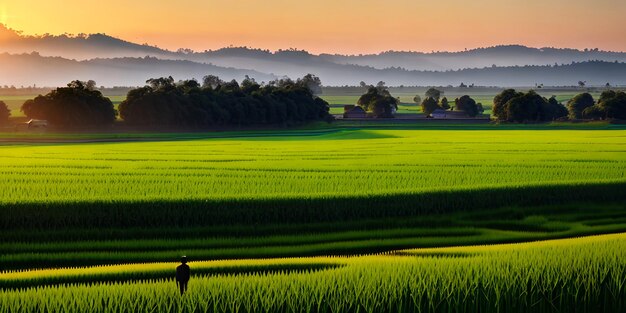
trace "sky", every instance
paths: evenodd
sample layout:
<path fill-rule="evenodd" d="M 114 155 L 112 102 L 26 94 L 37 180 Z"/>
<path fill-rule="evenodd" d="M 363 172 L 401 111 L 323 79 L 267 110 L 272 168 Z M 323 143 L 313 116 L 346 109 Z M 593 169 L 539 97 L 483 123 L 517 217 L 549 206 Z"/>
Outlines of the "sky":
<path fill-rule="evenodd" d="M 289 0 L 106 0 L 0 0 L 0 22 L 27 35 L 52 34 L 104 33 L 138 43 L 146 43 L 168 49 L 189 48 L 199 51 L 230 46 L 245 46 L 272 50 L 294 48 L 307 50 L 314 53 L 366 54 L 392 50 L 415 51 L 453 51 L 504 44 L 521 44 L 534 47 L 598 48 L 613 51 L 626 51 L 626 24 L 623 17 L 626 13 L 626 0 L 440 0 L 432 1 L 410 0 L 311 0 L 307 1 Z"/>

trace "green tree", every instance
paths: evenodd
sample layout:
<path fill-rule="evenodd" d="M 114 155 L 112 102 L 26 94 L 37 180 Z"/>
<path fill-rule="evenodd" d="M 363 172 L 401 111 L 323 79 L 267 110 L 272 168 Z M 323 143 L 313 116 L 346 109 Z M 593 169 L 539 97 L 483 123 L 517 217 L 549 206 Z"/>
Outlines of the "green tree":
<path fill-rule="evenodd" d="M 397 108 L 399 103 L 398 99 L 393 97 L 384 85 L 384 82 L 380 82 L 376 87 L 370 86 L 365 94 L 364 94 L 358 99 L 357 104 L 363 108 L 364 110 L 372 112 L 376 117 L 385 118 L 393 117 L 393 114 Z"/>
<path fill-rule="evenodd" d="M 518 93 L 513 89 L 506 89 L 499 94 L 494 97 L 493 103 L 492 112 L 495 117 L 499 120 L 507 120 L 505 105 L 507 102 L 514 98 L 522 95 L 522 93 Z"/>
<path fill-rule="evenodd" d="M 443 94 L 443 92 L 437 89 L 433 88 L 429 88 L 426 92 L 425 95 L 427 98 L 430 97 L 434 99 L 435 101 L 439 102 L 440 98 Z"/>
<path fill-rule="evenodd" d="M 427 97 L 422 101 L 421 106 L 422 112 L 427 116 L 431 115 L 434 111 L 441 108 L 438 104 L 437 100 L 431 97 Z"/>
<path fill-rule="evenodd" d="M 567 102 L 567 108 L 569 115 L 568 115 L 570 119 L 579 119 L 583 118 L 583 111 L 587 108 L 593 106 L 595 102 L 591 94 L 587 93 L 582 93 L 575 96 Z"/>
<path fill-rule="evenodd" d="M 564 106 L 557 101 L 554 97 L 549 100 L 541 96 L 532 90 L 526 93 L 519 93 L 504 104 L 502 116 L 498 116 L 498 120 L 504 120 L 512 122 L 534 122 L 551 121 L 561 117 L 565 117 L 567 112 Z M 507 119 L 503 119 L 504 115 Z"/>
<path fill-rule="evenodd" d="M 477 103 L 476 105 L 478 110 L 478 114 L 483 114 L 484 112 L 484 108 L 482 104 L 483 103 Z"/>
<path fill-rule="evenodd" d="M 114 122 L 117 114 L 110 99 L 103 96 L 100 91 L 90 88 L 90 84 L 79 80 L 68 83 L 67 87 L 58 88 L 43 96 L 39 96 L 33 99 L 27 101 L 22 105 L 21 110 L 26 116 L 30 118 L 47 120 L 52 125 L 63 128 L 84 127 L 98 127 L 110 125 Z"/>
<path fill-rule="evenodd" d="M 170 76 L 166 78 L 162 77 L 162 78 L 149 79 L 145 82 L 150 85 L 150 87 L 156 90 L 163 89 L 171 89 L 175 88 L 175 86 L 174 79 Z"/>
<path fill-rule="evenodd" d="M 468 116 L 473 117 L 477 116 L 479 112 L 479 109 L 477 105 L 476 101 L 469 96 L 467 95 L 462 96 L 462 97 L 455 99 L 455 109 L 465 111 Z"/>
<path fill-rule="evenodd" d="M 251 93 L 260 89 L 261 87 L 256 81 L 254 78 L 251 78 L 247 75 L 244 76 L 246 77 L 242 80 L 240 88 L 246 93 Z"/>
<path fill-rule="evenodd" d="M 416 95 L 413 99 L 414 102 L 419 105 L 420 103 L 421 105 L 422 99 L 419 95 L 418 95 Z"/>
<path fill-rule="evenodd" d="M 626 119 L 626 93 L 622 91 L 607 90 L 602 93 L 599 100 L 597 104 L 591 107 L 586 108 L 583 112 L 583 116 L 589 118 L 603 118 Z"/>
<path fill-rule="evenodd" d="M 203 88 L 216 89 L 216 88 L 224 83 L 225 82 L 218 77 L 219 76 L 212 75 L 208 75 L 203 77 L 203 82 L 202 86 Z"/>
<path fill-rule="evenodd" d="M 568 111 L 566 107 L 557 100 L 555 96 L 551 96 L 547 101 L 543 103 L 542 112 L 540 119 L 544 121 L 549 121 L 558 119 L 563 118 L 568 116 Z"/>
<path fill-rule="evenodd" d="M 6 125 L 11 114 L 9 109 L 5 102 L 1 101 L 0 102 L 0 125 Z"/>
<path fill-rule="evenodd" d="M 440 101 L 440 106 L 445 110 L 449 110 L 450 108 L 450 106 L 447 98 L 445 97 L 443 97 Z"/>
<path fill-rule="evenodd" d="M 312 77 L 300 79 L 296 82 L 286 78 L 270 82 L 266 85 L 262 86 L 248 76 L 240 84 L 235 80 L 226 83 L 216 76 L 208 76 L 202 87 L 194 80 L 182 81 L 170 87 L 170 78 L 160 78 L 148 80 L 146 86 L 130 90 L 125 101 L 119 105 L 120 117 L 128 124 L 153 128 L 203 129 L 220 126 L 267 125 L 298 125 L 310 121 L 331 119 L 328 103 L 313 94 L 308 85 L 302 82 Z"/>
<path fill-rule="evenodd" d="M 321 95 L 323 91 L 322 90 L 322 84 L 320 78 L 312 74 L 307 74 L 302 78 L 297 80 L 296 83 L 300 85 L 309 89 L 313 95 Z"/>

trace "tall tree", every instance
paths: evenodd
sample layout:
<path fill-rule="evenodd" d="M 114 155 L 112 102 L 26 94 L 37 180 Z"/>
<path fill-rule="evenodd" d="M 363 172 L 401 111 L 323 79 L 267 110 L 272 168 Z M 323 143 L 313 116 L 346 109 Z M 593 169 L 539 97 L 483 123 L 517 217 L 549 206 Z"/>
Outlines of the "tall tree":
<path fill-rule="evenodd" d="M 241 85 L 241 89 L 246 93 L 251 93 L 260 89 L 261 87 L 256 81 L 254 78 L 251 78 L 247 75 L 244 76 L 246 77 L 242 80 Z"/>
<path fill-rule="evenodd" d="M 583 118 L 583 111 L 587 108 L 593 106 L 595 102 L 591 94 L 587 93 L 582 93 L 575 96 L 567 102 L 567 109 L 569 113 L 569 119 L 579 119 Z"/>
<path fill-rule="evenodd" d="M 431 114 L 436 110 L 441 108 L 438 104 L 438 103 L 434 98 L 430 97 L 427 97 L 422 101 L 421 106 L 422 111 L 427 117 Z"/>
<path fill-rule="evenodd" d="M 376 117 L 385 118 L 393 117 L 394 112 L 396 111 L 399 103 L 398 99 L 393 97 L 381 81 L 376 87 L 370 86 L 365 94 L 364 94 L 358 99 L 357 104 L 367 111 L 372 112 Z"/>
<path fill-rule="evenodd" d="M 551 121 L 566 116 L 567 112 L 564 106 L 557 101 L 555 97 L 549 100 L 544 97 L 531 90 L 526 93 L 518 93 L 506 102 L 501 110 L 501 114 L 497 117 L 499 121 L 520 122 L 536 122 Z"/>
<path fill-rule="evenodd" d="M 81 81 L 72 81 L 66 87 L 58 88 L 43 96 L 39 96 L 31 100 L 28 100 L 22 105 L 21 110 L 28 118 L 42 119 L 46 120 L 52 125 L 63 128 L 84 127 L 98 127 L 110 125 L 115 121 L 116 116 L 116 112 L 110 99 L 103 96 L 100 91 L 88 88 L 89 84 Z"/>
<path fill-rule="evenodd" d="M 205 88 L 216 89 L 216 88 L 224 83 L 218 76 L 212 75 L 207 75 L 203 77 L 203 82 L 202 87 Z"/>
<path fill-rule="evenodd" d="M 445 110 L 449 110 L 450 108 L 450 106 L 447 98 L 445 97 L 443 97 L 440 101 L 440 106 Z"/>
<path fill-rule="evenodd" d="M 626 93 L 623 91 L 618 91 L 609 90 L 602 92 L 597 104 L 587 108 L 583 111 L 583 116 L 586 118 L 605 118 L 626 120 Z"/>
<path fill-rule="evenodd" d="M 322 84 L 320 78 L 314 75 L 309 73 L 302 78 L 298 79 L 296 83 L 304 87 L 309 89 L 313 95 L 321 95 L 323 91 L 322 90 Z"/>
<path fill-rule="evenodd" d="M 165 77 L 149 79 L 145 82 L 150 85 L 150 87 L 156 90 L 165 89 L 171 89 L 175 88 L 175 84 L 174 79 L 170 76 L 166 78 Z"/>
<path fill-rule="evenodd" d="M 413 99 L 413 100 L 416 104 L 420 105 L 422 101 L 422 98 L 418 95 L 416 95 Z"/>
<path fill-rule="evenodd" d="M 543 121 L 547 121 L 554 120 L 567 117 L 568 113 L 567 108 L 556 99 L 556 96 L 551 96 L 542 108 L 542 116 L 540 117 Z"/>
<path fill-rule="evenodd" d="M 469 96 L 467 95 L 462 96 L 462 97 L 455 99 L 455 107 L 456 109 L 461 111 L 465 111 L 467 115 L 471 117 L 475 117 L 479 113 L 479 109 L 477 105 L 476 101 Z"/>
<path fill-rule="evenodd" d="M 1 101 L 0 102 L 0 125 L 6 125 L 11 114 L 9 109 L 5 102 Z"/>
<path fill-rule="evenodd" d="M 433 88 L 429 88 L 425 93 L 425 97 L 428 98 L 428 97 L 432 98 L 436 101 L 439 102 L 440 98 L 443 94 L 443 92 L 437 89 Z"/>
<path fill-rule="evenodd" d="M 499 94 L 494 97 L 492 111 L 494 116 L 495 116 L 500 120 L 507 120 L 505 104 L 509 101 L 514 98 L 522 95 L 522 93 L 518 93 L 513 89 L 506 89 Z"/>

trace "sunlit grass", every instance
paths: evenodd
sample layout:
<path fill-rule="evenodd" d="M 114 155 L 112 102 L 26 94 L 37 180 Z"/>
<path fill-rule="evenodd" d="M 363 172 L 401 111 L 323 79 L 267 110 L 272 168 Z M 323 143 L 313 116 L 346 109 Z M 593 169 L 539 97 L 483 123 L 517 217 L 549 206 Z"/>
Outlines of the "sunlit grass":
<path fill-rule="evenodd" d="M 180 310 L 206 312 L 230 310 L 235 306 L 241 312 L 347 312 L 370 311 L 416 312 L 420 311 L 539 312 L 568 311 L 599 312 L 620 312 L 626 304 L 626 262 L 626 234 L 610 235 L 509 245 L 407 250 L 396 253 L 348 258 L 331 257 L 195 262 L 190 263 L 191 269 L 200 272 L 192 278 L 189 291 L 184 297 L 180 297 L 172 280 L 174 263 L 118 265 L 104 267 L 34 271 L 0 274 L 0 283 L 27 282 L 44 285 L 56 279 L 65 283 L 75 281 L 78 285 L 39 287 L 19 290 L 7 289 L 0 291 L 0 312 L 33 312 L 52 307 L 78 311 L 136 312 Z M 240 273 L 202 272 L 208 268 L 258 266 L 255 273 L 244 270 Z M 84 284 L 110 274 L 113 281 L 127 281 L 124 283 Z M 297 266 L 308 264 L 340 265 L 335 268 L 306 269 Z M 145 277 L 134 283 L 125 280 L 133 277 Z M 270 270 L 285 265 L 279 274 Z"/>
<path fill-rule="evenodd" d="M 0 149 L 0 202 L 7 203 L 13 202 L 166 199 L 180 200 L 195 199 L 234 199 L 300 197 L 323 197 L 333 195 L 347 195 L 358 196 L 440 190 L 473 189 L 544 184 L 626 181 L 626 139 L 620 131 L 397 131 L 346 131 L 311 137 L 263 137 L 251 139 L 223 139 L 170 142 L 30 146 L 5 146 Z"/>

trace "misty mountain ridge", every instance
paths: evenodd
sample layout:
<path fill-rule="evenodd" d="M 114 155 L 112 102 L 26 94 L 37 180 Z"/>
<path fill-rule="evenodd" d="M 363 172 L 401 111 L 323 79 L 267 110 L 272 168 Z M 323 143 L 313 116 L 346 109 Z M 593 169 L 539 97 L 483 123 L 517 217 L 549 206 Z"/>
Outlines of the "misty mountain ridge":
<path fill-rule="evenodd" d="M 78 79 L 83 80 L 94 79 L 99 85 L 110 86 L 142 86 L 148 78 L 172 76 L 176 79 L 195 79 L 200 81 L 202 77 L 209 74 L 216 75 L 225 80 L 236 79 L 240 82 L 246 74 L 260 82 L 265 82 L 278 78 L 278 76 L 257 71 L 230 68 L 184 60 L 164 60 L 153 57 L 133 58 L 102 58 L 80 61 L 56 57 L 46 57 L 35 53 L 18 55 L 3 53 L 0 56 L 0 85 L 49 86 L 61 86 L 72 80 Z M 620 63 L 600 61 L 591 61 L 557 66 L 530 66 L 496 67 L 439 72 L 435 71 L 421 71 L 398 69 L 379 69 L 350 65 L 336 65 L 332 67 L 321 67 L 311 72 L 320 77 L 326 86 L 357 85 L 362 80 L 369 84 L 374 84 L 381 80 L 392 86 L 437 86 L 458 85 L 462 82 L 484 86 L 532 86 L 536 84 L 542 84 L 554 86 L 575 86 L 579 80 L 584 80 L 590 85 L 603 85 L 608 82 L 612 85 L 626 85 L 626 63 Z"/>
<path fill-rule="evenodd" d="M 387 51 L 376 54 L 354 55 L 326 54 L 315 55 L 303 50 L 292 49 L 273 51 L 243 47 L 229 47 L 201 52 L 184 49 L 174 52 L 145 44 L 141 45 L 103 34 L 97 34 L 25 36 L 18 32 L 0 25 L 0 53 L 6 53 L 0 56 L 0 84 L 27 85 L 33 84 L 55 86 L 72 79 L 83 77 L 93 79 L 106 86 L 123 85 L 140 86 L 147 78 L 171 75 L 178 79 L 199 78 L 208 74 L 218 75 L 225 79 L 241 79 L 245 74 L 263 81 L 285 76 L 296 78 L 311 73 L 319 76 L 325 85 L 356 85 L 361 81 L 372 84 L 382 80 L 391 85 L 457 85 L 462 82 L 493 86 L 531 86 L 535 84 L 558 85 L 575 85 L 579 79 L 591 84 L 602 85 L 608 82 L 617 85 L 626 84 L 626 74 L 621 63 L 626 62 L 626 53 L 603 51 L 597 49 L 585 50 L 550 48 L 532 48 L 520 45 L 505 45 L 454 52 L 415 52 Z M 539 77 L 536 68 L 527 66 L 539 66 L 544 73 Z M 566 69 L 575 71 L 560 77 L 555 73 L 566 73 Z"/>
<path fill-rule="evenodd" d="M 15 55 L 17 54 L 0 53 L 0 85 L 30 86 L 34 84 L 38 86 L 63 86 L 68 82 L 76 79 L 85 80 L 94 79 L 99 85 L 108 86 L 143 86 L 148 78 L 173 76 L 178 79 L 187 79 L 194 78 L 200 80 L 207 74 L 217 75 L 223 79 L 228 80 L 236 79 L 240 81 L 247 75 L 254 77 L 260 81 L 270 81 L 278 77 L 255 71 L 221 67 L 213 65 L 181 60 L 165 60 L 152 57 L 136 58 L 132 57 L 116 58 L 102 58 L 80 61 L 67 59 L 59 57 L 45 57 L 36 53 Z"/>

